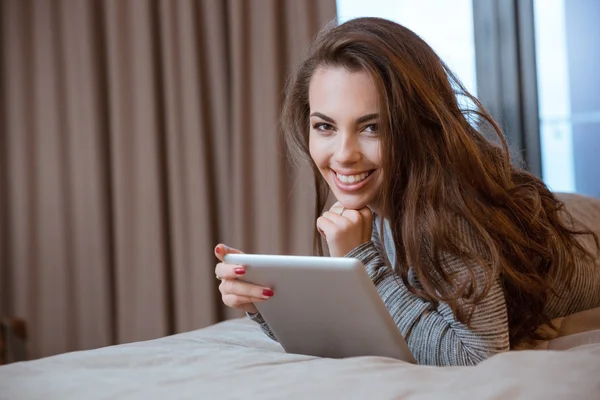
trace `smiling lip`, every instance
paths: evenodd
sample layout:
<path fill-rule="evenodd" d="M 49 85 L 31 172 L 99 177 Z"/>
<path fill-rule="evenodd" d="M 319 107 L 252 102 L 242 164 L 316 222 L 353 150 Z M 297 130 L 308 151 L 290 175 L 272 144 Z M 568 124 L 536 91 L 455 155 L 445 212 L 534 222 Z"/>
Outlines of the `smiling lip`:
<path fill-rule="evenodd" d="M 363 180 L 357 183 L 351 183 L 353 184 L 343 182 L 338 179 L 336 171 L 330 169 L 332 175 L 337 188 L 342 191 L 348 193 L 356 192 L 360 190 L 369 183 L 371 179 L 374 174 L 374 170 L 369 171 L 369 176 Z"/>

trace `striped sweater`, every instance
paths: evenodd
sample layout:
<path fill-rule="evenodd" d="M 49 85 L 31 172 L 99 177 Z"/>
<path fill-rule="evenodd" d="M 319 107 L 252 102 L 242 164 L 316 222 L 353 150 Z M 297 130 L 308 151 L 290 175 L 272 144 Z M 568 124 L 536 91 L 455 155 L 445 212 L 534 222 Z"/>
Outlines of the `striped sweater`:
<path fill-rule="evenodd" d="M 447 304 L 441 303 L 436 306 L 412 294 L 393 271 L 388 260 L 395 260 L 395 251 L 388 222 L 374 215 L 372 240 L 359 246 L 345 256 L 359 259 L 364 264 L 369 276 L 419 364 L 444 366 L 457 365 L 474 365 L 495 354 L 509 350 L 509 331 L 505 296 L 501 280 L 497 279 L 485 298 L 475 308 L 469 327 L 458 321 Z M 549 296 L 546 309 L 551 319 L 600 306 L 600 268 L 597 264 L 587 265 L 581 262 L 575 266 L 574 278 L 570 290 L 563 283 L 555 287 L 557 295 Z M 563 200 L 574 217 L 596 232 L 600 232 L 600 200 L 577 195 L 563 195 Z M 459 280 L 465 269 L 461 261 L 447 255 L 443 260 L 445 269 L 449 272 L 457 272 Z M 259 313 L 248 316 L 260 325 L 270 338 L 277 340 Z M 422 289 L 421 284 L 411 269 L 409 275 L 409 284 Z M 464 240 L 475 240 L 465 227 L 457 229 Z M 383 253 L 378 228 L 384 223 Z M 473 268 L 477 277 L 485 279 L 483 269 Z"/>

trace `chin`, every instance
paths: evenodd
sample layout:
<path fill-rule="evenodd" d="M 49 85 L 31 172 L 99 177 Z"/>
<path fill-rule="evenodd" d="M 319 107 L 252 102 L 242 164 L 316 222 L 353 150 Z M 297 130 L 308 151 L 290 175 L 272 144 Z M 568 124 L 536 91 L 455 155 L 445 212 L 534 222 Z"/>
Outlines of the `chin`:
<path fill-rule="evenodd" d="M 341 196 L 336 196 L 337 200 L 339 201 L 342 206 L 348 209 L 359 210 L 369 205 L 370 201 L 369 201 L 365 199 L 357 199 L 347 198 L 350 196 L 343 195 Z"/>

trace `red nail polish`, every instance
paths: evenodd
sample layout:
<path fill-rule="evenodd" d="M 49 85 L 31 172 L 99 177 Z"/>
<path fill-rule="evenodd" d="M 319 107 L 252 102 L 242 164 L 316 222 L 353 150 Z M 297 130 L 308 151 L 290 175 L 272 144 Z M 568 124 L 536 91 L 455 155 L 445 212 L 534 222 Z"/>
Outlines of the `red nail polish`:
<path fill-rule="evenodd" d="M 235 268 L 234 270 L 235 274 L 240 275 L 244 274 L 245 273 L 245 269 L 240 267 L 241 268 Z"/>
<path fill-rule="evenodd" d="M 275 294 L 274 293 L 272 290 L 268 289 L 264 289 L 262 292 L 263 296 L 267 297 L 271 297 Z"/>
<path fill-rule="evenodd" d="M 220 247 L 218 246 L 215 248 L 215 252 L 218 254 L 222 253 L 221 252 Z"/>

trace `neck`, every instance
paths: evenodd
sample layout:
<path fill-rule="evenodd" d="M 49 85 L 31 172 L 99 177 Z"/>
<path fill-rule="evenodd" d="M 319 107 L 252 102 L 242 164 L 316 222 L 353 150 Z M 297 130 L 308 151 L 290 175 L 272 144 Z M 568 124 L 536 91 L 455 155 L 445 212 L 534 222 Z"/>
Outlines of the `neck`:
<path fill-rule="evenodd" d="M 387 218 L 387 215 L 384 213 L 382 211 L 376 204 L 371 204 L 367 206 L 371 209 L 372 213 L 377 214 L 379 217 L 383 218 Z"/>

